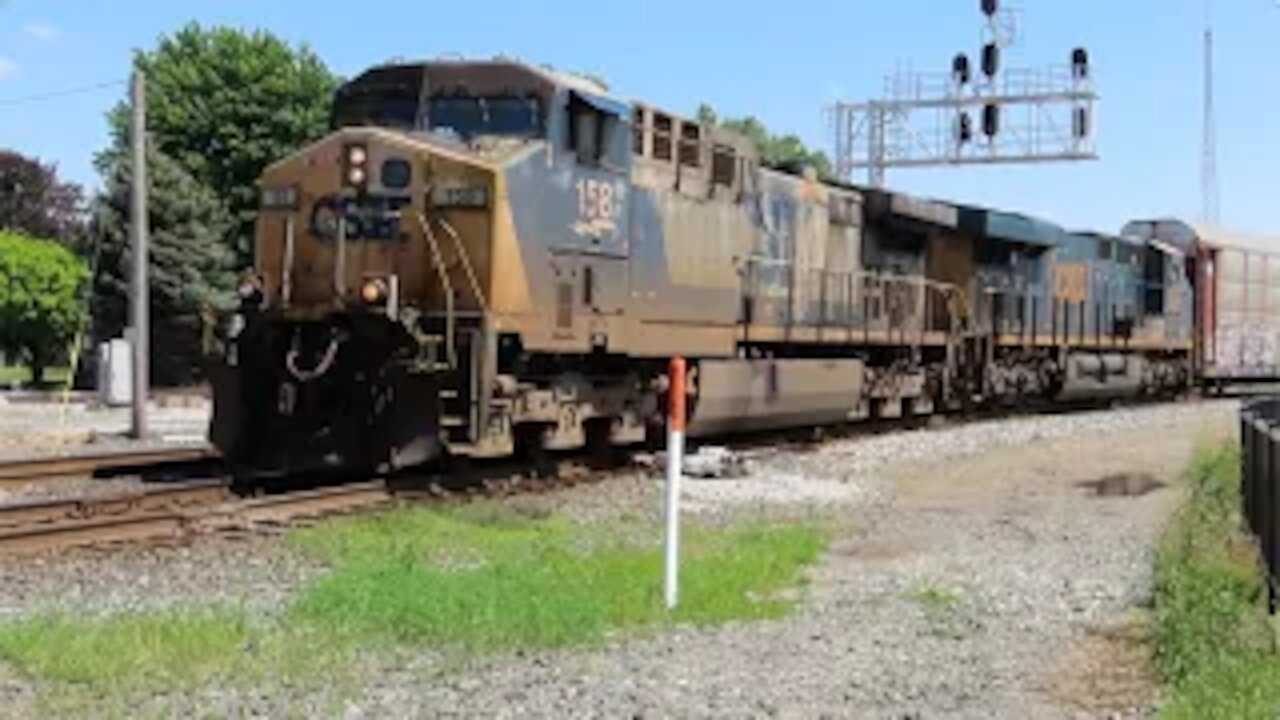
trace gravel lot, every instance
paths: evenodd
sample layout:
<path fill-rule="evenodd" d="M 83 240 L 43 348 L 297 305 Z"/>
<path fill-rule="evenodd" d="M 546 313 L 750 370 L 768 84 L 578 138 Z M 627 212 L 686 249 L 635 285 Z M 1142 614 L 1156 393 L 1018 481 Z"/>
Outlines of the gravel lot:
<path fill-rule="evenodd" d="M 131 426 L 131 410 L 127 407 L 105 407 L 81 399 L 64 403 L 51 396 L 45 401 L 10 400 L 0 393 L 0 460 L 50 454 L 64 454 L 137 445 L 125 437 Z M 150 443 L 202 443 L 206 435 L 211 408 L 209 401 L 198 397 L 172 397 L 149 404 L 150 430 L 155 436 Z"/>
<path fill-rule="evenodd" d="M 993 421 L 945 429 L 836 441 L 810 449 L 752 453 L 745 477 L 687 483 L 688 510 L 720 519 L 752 512 L 820 514 L 836 518 L 837 536 L 828 555 L 815 569 L 800 610 L 785 620 L 619 641 L 602 649 L 493 658 L 457 666 L 429 653 L 382 662 L 355 694 L 268 687 L 245 693 L 216 690 L 154 700 L 165 714 L 224 716 L 339 714 L 349 717 L 495 716 L 499 717 L 736 716 L 915 718 L 954 717 L 1121 717 L 1146 714 L 1154 695 L 1132 613 L 1147 597 L 1153 540 L 1177 499 L 1177 478 L 1199 441 L 1233 432 L 1235 403 L 1217 402 Z M 322 571 L 290 555 L 276 540 L 259 538 L 108 555 L 80 554 L 34 564 L 0 560 L 0 616 L 19 616 L 52 606 L 97 612 L 242 598 L 263 612 L 278 611 L 291 589 Z M 575 517 L 597 519 L 657 512 L 661 487 L 650 478 L 636 476 L 512 502 L 552 506 Z M 1145 473 L 1167 485 L 1138 496 L 1101 496 L 1081 484 L 1117 473 Z M 26 716 L 33 712 L 31 687 L 0 672 L 0 715 Z"/>

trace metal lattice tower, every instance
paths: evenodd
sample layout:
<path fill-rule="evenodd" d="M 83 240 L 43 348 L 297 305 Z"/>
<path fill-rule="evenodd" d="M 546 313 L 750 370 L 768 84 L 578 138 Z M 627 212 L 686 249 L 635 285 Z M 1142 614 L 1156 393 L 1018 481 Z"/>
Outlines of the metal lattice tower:
<path fill-rule="evenodd" d="M 1208 223 L 1217 223 L 1220 215 L 1216 141 L 1216 123 L 1214 107 L 1213 66 L 1213 32 L 1208 20 L 1208 7 L 1206 2 L 1206 26 L 1204 36 L 1204 97 L 1203 136 L 1201 166 L 1202 219 Z"/>
<path fill-rule="evenodd" d="M 850 180 L 858 169 L 866 169 L 871 186 L 883 186 L 888 168 L 1021 163 L 1097 159 L 1093 123 L 1096 95 L 1086 52 L 1078 47 L 1071 55 L 1071 64 L 1041 69 L 1002 68 L 1000 56 L 1017 35 L 1016 10 L 1000 7 L 996 0 L 984 0 L 981 5 L 985 20 L 980 71 L 972 71 L 968 56 L 956 56 L 951 73 L 897 73 L 886 80 L 884 94 L 880 99 L 859 103 L 838 102 L 827 110 L 834 129 L 835 170 L 839 177 Z"/>

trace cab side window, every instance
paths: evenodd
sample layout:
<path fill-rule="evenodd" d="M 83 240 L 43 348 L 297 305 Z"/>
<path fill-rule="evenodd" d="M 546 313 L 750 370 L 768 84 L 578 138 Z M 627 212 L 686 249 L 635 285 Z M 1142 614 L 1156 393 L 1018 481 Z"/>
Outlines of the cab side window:
<path fill-rule="evenodd" d="M 612 134 L 618 125 L 617 118 L 601 111 L 584 102 L 571 100 L 569 107 L 568 147 L 574 152 L 579 163 L 587 165 L 598 165 L 607 158 Z"/>
<path fill-rule="evenodd" d="M 716 145 L 713 150 L 712 159 L 712 179 L 715 184 L 730 187 L 735 184 L 736 156 L 733 148 L 723 145 Z"/>
<path fill-rule="evenodd" d="M 673 119 L 668 115 L 654 112 L 653 122 L 652 157 L 658 160 L 670 161 L 673 157 Z"/>

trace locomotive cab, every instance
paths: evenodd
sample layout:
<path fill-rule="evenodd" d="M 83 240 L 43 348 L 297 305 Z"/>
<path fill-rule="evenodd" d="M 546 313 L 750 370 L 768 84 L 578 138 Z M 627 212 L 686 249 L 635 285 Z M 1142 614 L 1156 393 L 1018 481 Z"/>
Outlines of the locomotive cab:
<path fill-rule="evenodd" d="M 216 403 L 210 439 L 244 475 L 295 475 L 326 471 L 369 472 L 420 464 L 440 456 L 447 448 L 484 446 L 486 436 L 506 437 L 505 428 L 488 427 L 498 336 L 504 322 L 516 330 L 533 308 L 509 197 L 509 184 L 526 167 L 553 163 L 550 138 L 565 135 L 583 152 L 598 157 L 606 123 L 574 119 L 573 111 L 591 92 L 566 86 L 563 78 L 516 63 L 437 62 L 374 68 L 338 90 L 333 103 L 331 134 L 268 167 L 261 180 L 261 206 L 256 230 L 254 271 L 242 288 L 242 301 L 223 355 L 211 373 Z"/>

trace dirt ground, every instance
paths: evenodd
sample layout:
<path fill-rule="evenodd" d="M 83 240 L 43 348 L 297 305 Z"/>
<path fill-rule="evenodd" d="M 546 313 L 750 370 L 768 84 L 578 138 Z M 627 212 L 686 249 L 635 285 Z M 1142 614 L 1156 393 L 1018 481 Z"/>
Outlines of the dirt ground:
<path fill-rule="evenodd" d="M 390 682 L 401 694 L 372 692 L 357 705 L 368 712 L 450 715 L 617 717 L 1110 718 L 1147 717 L 1159 706 L 1146 628 L 1154 548 L 1181 494 L 1181 477 L 1198 446 L 1228 437 L 1235 426 L 1235 405 L 1205 402 L 1078 416 L 1011 420 L 867 442 L 837 443 L 808 454 L 781 454 L 771 466 L 784 477 L 843 481 L 859 488 L 848 505 L 821 500 L 840 516 L 842 530 L 812 577 L 803 605 L 794 616 L 775 622 L 679 632 L 591 651 L 546 653 L 489 661 L 434 682 L 404 677 Z"/>

